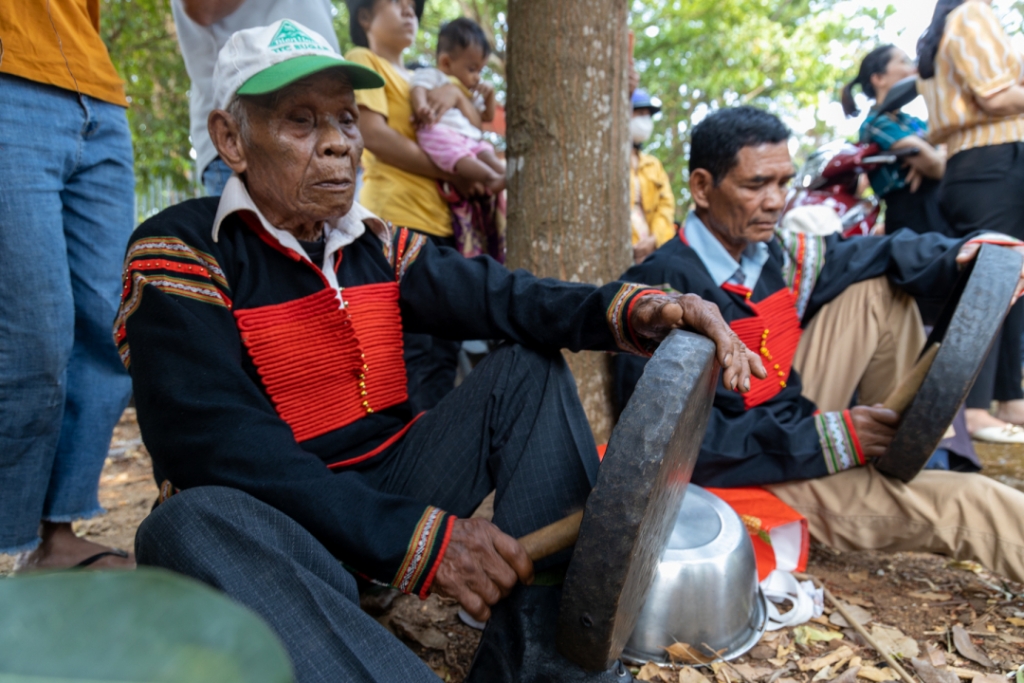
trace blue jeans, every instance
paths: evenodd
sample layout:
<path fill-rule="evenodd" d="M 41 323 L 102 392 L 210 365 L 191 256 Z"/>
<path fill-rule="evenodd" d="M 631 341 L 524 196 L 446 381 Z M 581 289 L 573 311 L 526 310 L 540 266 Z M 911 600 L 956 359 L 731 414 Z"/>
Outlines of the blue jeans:
<path fill-rule="evenodd" d="M 112 341 L 112 325 L 119 302 L 121 265 L 134 222 L 133 148 L 124 108 L 61 89 L 0 73 L 0 554 L 29 550 L 37 546 L 39 521 L 66 522 L 99 515 L 98 481 L 114 427 L 130 396 L 130 381 Z"/>
<path fill-rule="evenodd" d="M 223 192 L 224 187 L 231 176 L 233 172 L 221 158 L 217 157 L 206 166 L 202 173 L 201 178 L 208 196 L 220 196 Z"/>

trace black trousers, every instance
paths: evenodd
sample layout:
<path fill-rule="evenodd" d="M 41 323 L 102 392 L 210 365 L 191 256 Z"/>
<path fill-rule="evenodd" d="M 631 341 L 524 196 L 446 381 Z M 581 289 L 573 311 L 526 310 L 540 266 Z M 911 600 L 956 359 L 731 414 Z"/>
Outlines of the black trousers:
<path fill-rule="evenodd" d="M 457 371 L 460 343 L 425 334 L 405 333 L 403 337 L 405 362 L 407 375 L 407 389 L 410 402 L 415 412 L 429 410 L 435 407 L 454 387 Z M 455 247 L 455 239 L 426 235 L 437 246 Z"/>
<path fill-rule="evenodd" d="M 490 491 L 496 489 L 494 523 L 516 538 L 581 508 L 596 478 L 598 463 L 595 445 L 572 376 L 560 354 L 545 355 L 516 346 L 504 346 L 485 359 L 461 385 L 415 424 L 401 442 L 359 469 L 374 487 L 440 507 L 466 518 Z M 182 491 L 159 506 L 140 526 L 135 543 L 139 564 L 163 567 L 195 578 L 217 588 L 261 615 L 278 635 L 291 656 L 298 681 L 437 681 L 436 676 L 393 636 L 359 609 L 354 579 L 309 532 L 281 512 L 239 491 L 212 486 Z M 567 552 L 536 565 L 540 570 L 569 558 Z M 553 680 L 568 680 L 578 672 L 567 669 Z M 547 643 L 557 667 L 572 667 L 553 655 L 553 643 Z"/>
<path fill-rule="evenodd" d="M 926 177 L 916 192 L 912 192 L 906 187 L 891 192 L 884 197 L 886 229 L 890 234 L 905 226 L 920 234 L 928 232 L 938 232 L 947 236 L 952 234 L 951 229 L 940 209 L 939 202 L 939 194 L 940 182 Z"/>
<path fill-rule="evenodd" d="M 955 236 L 962 236 L 977 230 L 997 231 L 1024 240 L 1024 143 L 1018 142 L 970 149 L 959 152 L 949 159 L 940 190 L 940 207 Z M 1021 341 L 1024 334 L 1024 306 L 1019 302 L 1011 310 L 1004 323 L 1003 328 L 966 402 L 967 407 L 988 409 L 992 400 L 1004 401 L 1024 398 L 1021 386 Z"/>

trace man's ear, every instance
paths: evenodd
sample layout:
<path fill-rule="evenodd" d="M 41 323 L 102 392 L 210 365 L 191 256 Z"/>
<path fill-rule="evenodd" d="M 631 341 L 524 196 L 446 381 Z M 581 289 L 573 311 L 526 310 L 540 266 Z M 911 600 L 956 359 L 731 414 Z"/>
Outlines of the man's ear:
<path fill-rule="evenodd" d="M 225 110 L 215 109 L 208 115 L 208 131 L 212 141 L 222 161 L 238 175 L 243 174 L 247 167 L 245 152 L 239 125 L 233 116 Z"/>
<path fill-rule="evenodd" d="M 699 168 L 694 170 L 690 173 L 689 186 L 692 200 L 697 207 L 702 209 L 706 209 L 710 206 L 709 194 L 714 186 L 714 180 L 712 174 L 706 169 Z"/>

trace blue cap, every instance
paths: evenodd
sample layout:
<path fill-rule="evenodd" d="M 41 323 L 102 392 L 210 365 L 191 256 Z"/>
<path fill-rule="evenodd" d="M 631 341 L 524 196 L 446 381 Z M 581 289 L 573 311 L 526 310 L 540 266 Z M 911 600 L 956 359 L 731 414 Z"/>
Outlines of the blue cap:
<path fill-rule="evenodd" d="M 661 111 L 661 103 L 659 99 L 652 97 L 647 91 L 638 88 L 633 93 L 631 98 L 632 108 L 635 109 L 648 108 L 652 110 L 652 114 Z"/>

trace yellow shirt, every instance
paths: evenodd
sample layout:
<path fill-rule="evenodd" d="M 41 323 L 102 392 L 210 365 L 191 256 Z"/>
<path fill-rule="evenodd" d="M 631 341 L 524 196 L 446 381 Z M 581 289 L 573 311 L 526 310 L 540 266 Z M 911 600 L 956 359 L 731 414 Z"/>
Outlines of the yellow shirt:
<path fill-rule="evenodd" d="M 991 7 L 981 0 L 969 0 L 949 13 L 935 60 L 935 77 L 919 81 L 919 87 L 925 99 L 929 113 L 930 140 L 934 144 L 947 143 L 949 157 L 962 150 L 1024 140 L 1024 115 L 994 117 L 984 112 L 977 104 L 975 97 L 989 97 L 1021 82 L 1024 77 L 1024 61 L 1014 48 Z"/>
<path fill-rule="evenodd" d="M 653 156 L 640 152 L 638 160 L 634 163 L 631 156 L 630 179 L 630 205 L 635 205 L 638 200 L 649 230 L 649 234 L 654 235 L 658 248 L 676 236 L 674 221 L 675 202 L 668 176 L 660 162 Z M 635 246 L 641 236 L 635 227 L 631 231 L 631 242 Z"/>
<path fill-rule="evenodd" d="M 453 236 L 449 206 L 441 197 L 434 179 L 412 174 L 380 161 L 367 149 L 363 154 L 364 178 L 358 202 L 378 216 L 398 226 L 409 227 L 428 234 L 443 237 Z M 384 78 L 385 86 L 379 89 L 355 91 L 357 104 L 386 117 L 389 127 L 415 142 L 415 130 L 411 120 L 410 87 L 405 77 L 391 64 L 365 48 L 355 48 L 346 55 L 346 59 L 372 68 Z"/>
<path fill-rule="evenodd" d="M 99 0 L 50 0 L 48 15 L 46 0 L 0 0 L 0 40 L 2 44 L 0 72 L 81 93 L 120 106 L 127 106 L 123 84 L 114 67 L 99 34 Z"/>

